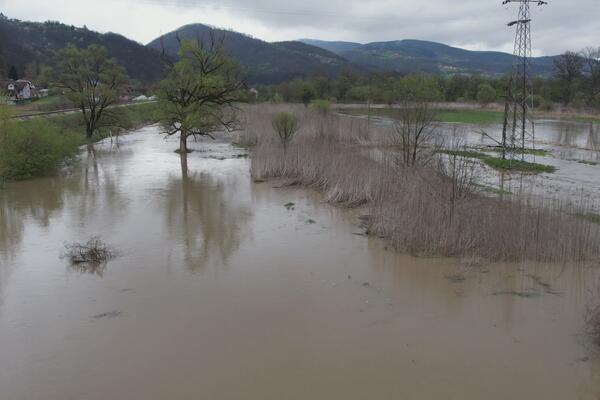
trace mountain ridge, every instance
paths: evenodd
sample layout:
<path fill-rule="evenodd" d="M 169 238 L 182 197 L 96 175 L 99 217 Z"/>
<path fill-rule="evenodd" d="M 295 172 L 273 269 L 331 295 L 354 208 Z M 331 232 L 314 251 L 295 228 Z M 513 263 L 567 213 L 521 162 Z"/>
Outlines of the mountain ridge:
<path fill-rule="evenodd" d="M 213 27 L 205 24 L 198 24 L 185 25 L 173 31 L 160 36 L 147 44 L 147 47 L 162 51 L 163 47 L 167 54 L 175 56 L 179 47 L 179 39 L 208 40 L 211 35 L 216 39 L 222 39 L 225 53 L 234 58 L 247 70 L 249 81 L 255 83 L 277 83 L 299 77 L 305 77 L 316 74 L 321 74 L 332 77 L 344 71 L 360 71 L 360 69 L 342 57 L 319 47 L 296 41 L 274 42 L 267 42 L 242 33 Z"/>
<path fill-rule="evenodd" d="M 20 76 L 24 74 L 26 66 L 34 62 L 51 65 L 55 63 L 57 51 L 71 43 L 81 47 L 96 44 L 106 47 L 109 55 L 122 64 L 131 78 L 146 83 L 159 81 L 163 71 L 162 46 L 169 55 L 175 56 L 179 47 L 178 37 L 197 39 L 213 36 L 224 39 L 226 53 L 237 60 L 247 70 L 248 82 L 252 84 L 274 84 L 297 78 L 304 78 L 318 74 L 334 78 L 344 72 L 361 73 L 397 73 L 402 74 L 420 72 L 438 74 L 480 74 L 495 75 L 507 73 L 511 70 L 515 58 L 511 54 L 494 51 L 472 51 L 435 42 L 411 39 L 365 43 L 303 39 L 295 41 L 268 42 L 249 35 L 204 24 L 188 24 L 161 36 L 144 45 L 117 33 L 102 33 L 57 22 L 30 22 L 13 19 L 0 15 L 0 71 L 6 73 L 10 66 L 16 66 Z M 552 56 L 533 58 L 535 74 L 550 75 L 554 68 Z"/>
<path fill-rule="evenodd" d="M 496 51 L 474 51 L 426 40 L 410 39 L 374 42 L 362 44 L 352 42 L 324 41 L 312 39 L 299 39 L 301 41 L 330 50 L 352 62 L 364 68 L 388 70 L 400 73 L 420 72 L 437 73 L 463 73 L 502 74 L 510 71 L 515 58 L 512 54 Z M 535 73 L 545 75 L 552 73 L 554 56 L 532 58 Z"/>

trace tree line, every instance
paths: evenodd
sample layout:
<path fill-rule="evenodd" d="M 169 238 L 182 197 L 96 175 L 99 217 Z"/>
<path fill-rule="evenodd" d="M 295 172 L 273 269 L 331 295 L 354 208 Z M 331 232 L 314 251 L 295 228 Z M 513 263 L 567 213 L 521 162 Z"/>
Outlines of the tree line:
<path fill-rule="evenodd" d="M 387 74 L 367 74 L 343 73 L 334 79 L 321 75 L 297 79 L 277 85 L 259 86 L 259 101 L 271 101 L 300 102 L 308 104 L 315 99 L 327 99 L 339 102 L 350 103 L 354 102 L 365 103 L 394 104 L 403 99 L 407 88 L 413 86 L 415 81 L 419 81 L 427 98 L 433 101 L 458 102 L 476 102 L 486 105 L 490 103 L 503 101 L 509 82 L 509 74 L 499 76 L 471 75 L 458 74 L 454 75 L 415 74 L 409 75 Z M 550 76 L 537 76 L 533 78 L 534 101 L 536 108 L 551 109 L 557 104 L 577 108 L 600 108 L 600 48 L 595 49 L 589 48 L 577 53 L 568 52 L 555 58 L 554 73 Z"/>
<path fill-rule="evenodd" d="M 136 115 L 136 120 L 159 122 L 162 127 L 161 133 L 168 135 L 177 135 L 180 139 L 179 151 L 182 155 L 182 162 L 188 152 L 187 141 L 190 136 L 212 136 L 214 132 L 221 130 L 230 131 L 238 127 L 237 104 L 245 101 L 246 93 L 242 70 L 237 63 L 224 54 L 222 43 L 211 38 L 208 42 L 182 40 L 177 62 L 165 58 L 163 77 L 157 86 L 158 104 L 153 108 L 119 106 L 119 95 L 128 78 L 123 67 L 113 58 L 108 57 L 107 51 L 104 47 L 96 45 L 80 48 L 71 44 L 58 53 L 58 62 L 52 73 L 52 81 L 74 107 L 80 111 L 74 129 L 64 130 L 56 121 L 72 121 L 76 115 L 68 115 L 47 120 L 21 121 L 10 120 L 10 110 L 0 95 L 0 178 L 17 179 L 36 177 L 55 170 L 65 159 L 74 157 L 78 143 L 89 143 L 101 138 L 108 131 L 131 128 L 131 114 L 140 111 L 145 115 L 141 118 Z M 71 134 L 77 130 L 81 140 Z"/>

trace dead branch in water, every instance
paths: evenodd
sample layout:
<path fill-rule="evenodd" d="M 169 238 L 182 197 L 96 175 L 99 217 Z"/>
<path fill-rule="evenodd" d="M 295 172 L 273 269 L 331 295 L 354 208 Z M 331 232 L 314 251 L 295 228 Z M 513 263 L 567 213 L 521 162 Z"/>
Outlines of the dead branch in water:
<path fill-rule="evenodd" d="M 110 249 L 108 245 L 102 241 L 101 237 L 92 237 L 85 243 L 79 243 L 75 242 L 67 244 L 65 246 L 63 257 L 69 260 L 72 265 L 82 266 L 82 264 L 97 265 L 103 264 L 115 256 L 114 251 Z"/>

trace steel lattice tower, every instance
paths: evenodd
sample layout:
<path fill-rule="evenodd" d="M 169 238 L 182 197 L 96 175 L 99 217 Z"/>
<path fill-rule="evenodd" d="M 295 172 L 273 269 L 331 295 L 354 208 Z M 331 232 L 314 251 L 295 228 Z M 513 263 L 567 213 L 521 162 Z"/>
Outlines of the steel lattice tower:
<path fill-rule="evenodd" d="M 503 158 L 506 158 L 507 153 L 513 158 L 519 152 L 524 159 L 526 143 L 529 139 L 533 143 L 535 136 L 535 126 L 532 115 L 533 107 L 533 87 L 531 69 L 532 48 L 531 41 L 531 27 L 530 6 L 532 2 L 539 6 L 546 5 L 546 1 L 536 0 L 504 0 L 502 4 L 519 3 L 518 19 L 508 24 L 509 27 L 516 26 L 516 31 L 514 47 L 514 60 L 513 67 L 510 77 L 506 97 L 504 122 L 502 136 L 502 142 Z"/>

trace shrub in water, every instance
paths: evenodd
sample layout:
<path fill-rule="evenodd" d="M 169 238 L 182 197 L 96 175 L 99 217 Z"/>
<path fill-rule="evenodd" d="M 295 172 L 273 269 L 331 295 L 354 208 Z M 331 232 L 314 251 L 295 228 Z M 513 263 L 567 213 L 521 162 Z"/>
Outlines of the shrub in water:
<path fill-rule="evenodd" d="M 74 157 L 77 151 L 77 139 L 69 135 L 63 134 L 56 128 L 42 121 L 34 121 L 25 127 L 15 123 L 7 124 L 2 133 L 0 151 L 0 175 L 6 179 L 25 179 L 50 174 L 56 171 L 65 160 Z"/>

